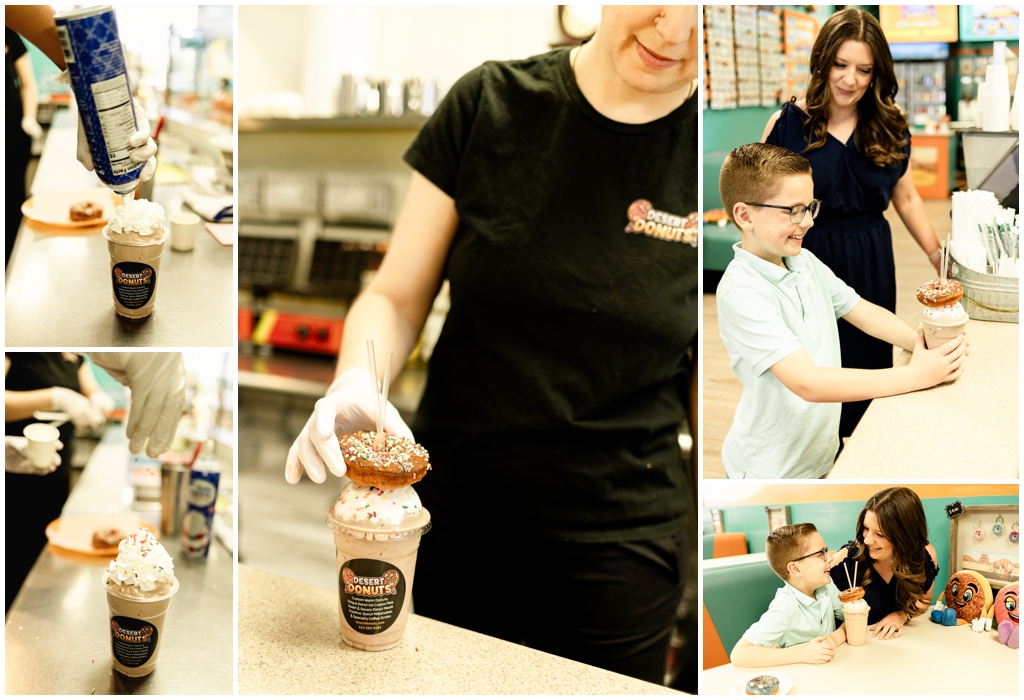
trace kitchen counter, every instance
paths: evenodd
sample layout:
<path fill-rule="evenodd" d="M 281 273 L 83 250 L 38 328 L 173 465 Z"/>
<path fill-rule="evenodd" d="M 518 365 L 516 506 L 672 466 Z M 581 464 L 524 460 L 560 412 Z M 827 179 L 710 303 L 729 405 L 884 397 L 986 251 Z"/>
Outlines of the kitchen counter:
<path fill-rule="evenodd" d="M 707 695 L 727 695 L 738 682 L 755 675 L 778 673 L 787 674 L 793 681 L 792 695 L 845 694 L 852 695 L 882 694 L 888 696 L 911 695 L 957 695 L 971 698 L 983 694 L 1019 696 L 1019 652 L 997 642 L 997 631 L 974 633 L 969 626 L 943 627 L 922 616 L 904 627 L 903 635 L 897 639 L 883 641 L 872 639 L 869 632 L 866 644 L 861 647 L 840 646 L 829 663 L 820 665 L 796 664 L 764 668 L 738 668 L 728 664 L 703 671 L 700 692 Z"/>
<path fill-rule="evenodd" d="M 1017 479 L 1019 474 L 1019 324 L 971 320 L 966 328 L 971 344 L 964 373 L 957 381 L 921 391 L 873 400 L 827 477 L 833 478 L 882 479 L 960 479 L 969 473 L 971 479 Z M 903 350 L 894 366 L 903 366 L 909 363 L 912 353 Z"/>
<path fill-rule="evenodd" d="M 156 670 L 146 678 L 132 679 L 112 671 L 107 601 L 100 579 L 109 559 L 66 553 L 49 546 L 42 552 L 8 612 L 5 629 L 6 694 L 231 694 L 233 690 L 233 555 L 216 540 L 212 545 L 206 562 L 190 562 L 179 556 L 180 538 L 171 536 L 161 541 L 173 558 L 180 587 L 169 607 Z M 86 513 L 126 513 L 125 500 L 129 501 L 127 440 L 121 423 L 109 426 L 63 509 L 62 517 Z"/>
<path fill-rule="evenodd" d="M 348 646 L 341 640 L 337 593 L 240 564 L 238 568 L 238 694 L 329 694 L 333 695 L 434 694 L 671 694 L 675 691 L 517 645 L 412 614 L 400 646 L 381 652 L 364 652 Z"/>
<path fill-rule="evenodd" d="M 232 347 L 235 325 L 233 246 L 222 246 L 203 229 L 197 233 L 193 252 L 173 252 L 168 241 L 162 258 L 155 311 L 149 318 L 131 322 L 114 314 L 108 251 L 100 228 L 64 229 L 38 225 L 24 220 L 6 271 L 5 331 L 7 347 L 45 346 L 54 347 Z M 59 110 L 50 131 L 31 190 L 33 195 L 44 191 L 81 190 L 102 186 L 96 175 L 85 170 L 76 159 L 77 130 L 70 110 Z M 152 199 L 162 205 L 169 216 L 182 210 L 181 185 L 162 185 L 156 182 Z"/>

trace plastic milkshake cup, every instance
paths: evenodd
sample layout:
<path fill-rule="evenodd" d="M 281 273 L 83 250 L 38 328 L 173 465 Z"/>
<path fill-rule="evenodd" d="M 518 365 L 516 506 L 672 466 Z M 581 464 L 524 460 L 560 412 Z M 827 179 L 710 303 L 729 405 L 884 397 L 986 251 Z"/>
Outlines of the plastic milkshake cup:
<path fill-rule="evenodd" d="M 412 487 L 384 490 L 350 483 L 343 490 L 337 502 L 327 511 L 327 524 L 334 532 L 336 567 L 339 589 L 339 616 L 343 641 L 350 646 L 369 651 L 380 651 L 398 646 L 403 636 L 410 611 L 416 560 L 421 536 L 430 529 L 430 514 L 422 505 Z"/>
<path fill-rule="evenodd" d="M 871 607 L 862 599 L 861 599 L 843 604 L 843 609 L 846 627 L 847 643 L 851 646 L 861 646 L 866 643 L 868 627 L 868 614 Z"/>
<path fill-rule="evenodd" d="M 948 322 L 927 319 L 922 313 L 921 321 L 924 331 L 926 347 L 929 349 L 933 349 L 955 338 L 965 332 L 966 325 L 969 318 L 964 311 L 961 319 Z"/>
<path fill-rule="evenodd" d="M 147 676 L 155 670 L 165 629 L 165 618 L 173 595 L 178 591 L 179 583 L 173 572 L 173 565 L 166 551 L 146 528 L 140 528 L 119 543 L 118 559 L 110 563 L 103 577 L 108 606 L 108 631 L 110 635 L 112 663 L 115 670 L 129 677 Z"/>
<path fill-rule="evenodd" d="M 161 206 L 144 200 L 139 200 L 117 207 L 109 223 L 102 231 L 107 243 L 110 265 L 110 274 L 115 312 L 120 316 L 131 319 L 145 318 L 152 314 L 155 308 L 157 288 L 161 261 L 169 231 L 164 224 L 164 214 Z"/>

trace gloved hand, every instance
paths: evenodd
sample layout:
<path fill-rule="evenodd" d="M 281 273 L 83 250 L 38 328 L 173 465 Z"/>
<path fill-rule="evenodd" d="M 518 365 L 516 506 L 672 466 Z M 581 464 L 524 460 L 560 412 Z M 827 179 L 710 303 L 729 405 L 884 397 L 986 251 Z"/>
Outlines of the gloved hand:
<path fill-rule="evenodd" d="M 23 116 L 21 123 L 21 128 L 25 133 L 34 139 L 40 138 L 43 133 L 41 126 L 35 118 L 30 116 Z"/>
<path fill-rule="evenodd" d="M 157 151 L 157 145 L 151 137 L 151 130 L 147 114 L 139 101 L 133 97 L 134 113 L 139 130 L 129 138 L 129 144 L 133 149 L 128 157 L 135 163 L 147 163 L 140 174 L 140 181 L 146 181 L 152 178 L 156 167 L 155 155 Z M 84 125 L 79 114 L 77 153 L 77 159 L 89 171 L 94 171 L 94 165 L 84 129 Z M 70 72 L 64 70 L 53 79 L 56 83 L 71 86 Z"/>
<path fill-rule="evenodd" d="M 111 377 L 131 390 L 126 433 L 130 441 L 129 450 L 137 455 L 146 446 L 146 452 L 152 459 L 167 451 L 172 444 L 185 402 L 185 370 L 181 353 L 141 352 L 91 352 L 87 354 L 94 363 L 104 369 Z"/>
<path fill-rule="evenodd" d="M 375 430 L 375 420 L 373 384 L 368 370 L 357 368 L 348 371 L 336 378 L 328 390 L 327 395 L 317 402 L 313 413 L 291 447 L 287 456 L 285 474 L 287 481 L 292 484 L 300 482 L 303 468 L 314 483 L 324 483 L 327 469 L 337 476 L 344 476 L 346 469 L 337 437 L 358 430 Z M 385 410 L 384 431 L 412 439 L 413 434 L 392 404 L 387 401 Z"/>
<path fill-rule="evenodd" d="M 78 392 L 62 387 L 52 387 L 51 411 L 66 413 L 76 428 L 94 429 L 101 426 L 104 421 L 104 417 L 100 410 L 87 398 Z"/>
<path fill-rule="evenodd" d="M 101 390 L 95 392 L 88 397 L 90 401 L 100 412 L 107 419 L 116 407 L 114 400 Z"/>
<path fill-rule="evenodd" d="M 52 472 L 61 464 L 61 458 L 59 454 L 55 454 L 55 461 L 50 467 L 42 468 L 35 467 L 31 464 L 28 446 L 28 438 L 22 437 L 5 435 L 5 471 L 9 473 L 26 474 L 43 476 Z M 58 451 L 63 449 L 64 445 L 59 439 L 54 442 Z"/>

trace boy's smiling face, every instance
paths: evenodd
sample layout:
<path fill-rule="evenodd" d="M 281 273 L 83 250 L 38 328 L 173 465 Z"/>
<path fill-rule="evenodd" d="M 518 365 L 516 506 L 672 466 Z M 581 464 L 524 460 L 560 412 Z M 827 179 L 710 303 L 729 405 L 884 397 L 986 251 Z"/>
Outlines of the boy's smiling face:
<path fill-rule="evenodd" d="M 790 212 L 780 209 L 738 203 L 734 206 L 733 219 L 742 231 L 742 248 L 771 263 L 785 267 L 782 258 L 799 255 L 802 249 L 802 240 L 813 223 L 813 219 L 808 210 L 799 224 L 790 223 Z M 813 180 L 810 174 L 798 174 L 782 178 L 778 193 L 761 203 L 787 207 L 799 205 L 809 206 L 814 198 Z"/>
<path fill-rule="evenodd" d="M 831 582 L 829 568 L 826 562 L 819 553 L 825 551 L 827 556 L 827 545 L 820 533 L 815 531 L 806 537 L 797 559 L 791 562 L 789 567 L 791 582 L 799 589 L 812 591 Z"/>

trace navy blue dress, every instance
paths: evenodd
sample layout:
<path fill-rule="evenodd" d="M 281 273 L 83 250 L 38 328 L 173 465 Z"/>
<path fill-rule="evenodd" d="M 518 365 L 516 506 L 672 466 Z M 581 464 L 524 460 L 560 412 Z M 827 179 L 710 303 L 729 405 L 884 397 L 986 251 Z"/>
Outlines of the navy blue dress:
<path fill-rule="evenodd" d="M 896 588 L 899 581 L 894 574 L 887 584 L 876 572 L 871 582 L 865 589 L 864 598 L 869 606 L 868 624 L 872 625 L 898 609 L 896 601 Z M 847 572 L 857 579 L 852 586 L 861 586 L 864 578 L 865 562 L 859 562 L 855 573 L 853 557 L 856 552 L 856 546 L 844 546 L 848 553 L 845 566 L 841 563 L 829 571 L 833 582 L 841 591 L 851 587 L 847 578 Z M 939 569 L 926 551 L 925 560 L 925 574 L 924 591 L 931 588 L 938 574 Z"/>
<path fill-rule="evenodd" d="M 895 166 L 880 167 L 857 151 L 852 135 L 845 145 L 829 133 L 822 148 L 807 152 L 808 141 L 803 124 L 805 113 L 791 101 L 783 106 L 780 116 L 765 142 L 784 147 L 807 157 L 813 170 L 814 196 L 822 202 L 821 209 L 803 244 L 864 299 L 894 312 L 896 307 L 895 271 L 890 226 L 882 214 L 888 207 L 894 188 L 909 166 L 909 131 L 904 135 L 908 142 L 902 151 L 908 156 Z M 892 367 L 893 348 L 890 344 L 867 335 L 847 322 L 840 322 L 839 330 L 843 368 L 879 369 Z M 871 401 L 843 403 L 839 437 L 849 437 Z"/>

